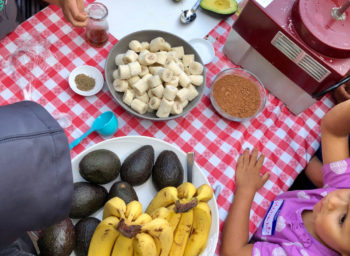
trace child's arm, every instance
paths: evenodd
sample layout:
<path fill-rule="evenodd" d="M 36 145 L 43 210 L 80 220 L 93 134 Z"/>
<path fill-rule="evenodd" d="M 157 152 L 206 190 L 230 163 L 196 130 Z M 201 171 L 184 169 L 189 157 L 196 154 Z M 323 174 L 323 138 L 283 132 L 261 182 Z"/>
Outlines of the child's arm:
<path fill-rule="evenodd" d="M 349 157 L 349 150 L 348 135 L 350 132 L 350 100 L 341 103 L 332 108 L 325 116 L 322 120 L 321 129 L 322 151 L 323 163 L 325 164 L 336 161 L 343 160 Z"/>
<path fill-rule="evenodd" d="M 261 177 L 260 172 L 264 159 L 263 154 L 258 159 L 258 151 L 254 149 L 251 156 L 249 150 L 246 150 L 238 159 L 236 171 L 236 190 L 233 202 L 231 206 L 224 226 L 221 250 L 221 256 L 232 256 L 237 255 L 241 256 L 248 255 L 252 255 L 253 245 L 248 243 L 249 241 L 249 218 L 251 205 L 256 191 L 262 187 L 269 177 L 269 173 L 266 173 Z"/>

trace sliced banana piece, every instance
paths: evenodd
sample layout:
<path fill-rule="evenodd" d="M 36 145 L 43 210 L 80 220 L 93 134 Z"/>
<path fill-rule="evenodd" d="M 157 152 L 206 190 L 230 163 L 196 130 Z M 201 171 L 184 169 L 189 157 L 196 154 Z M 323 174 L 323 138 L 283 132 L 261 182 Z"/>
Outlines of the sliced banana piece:
<path fill-rule="evenodd" d="M 202 64 L 198 62 L 194 61 L 195 62 L 190 63 L 189 67 L 189 71 L 190 71 L 192 75 L 199 75 L 203 73 L 204 68 Z"/>
<path fill-rule="evenodd" d="M 138 40 L 132 40 L 131 42 L 130 40 L 129 47 L 130 49 L 137 53 L 141 52 L 143 48 L 141 44 Z"/>

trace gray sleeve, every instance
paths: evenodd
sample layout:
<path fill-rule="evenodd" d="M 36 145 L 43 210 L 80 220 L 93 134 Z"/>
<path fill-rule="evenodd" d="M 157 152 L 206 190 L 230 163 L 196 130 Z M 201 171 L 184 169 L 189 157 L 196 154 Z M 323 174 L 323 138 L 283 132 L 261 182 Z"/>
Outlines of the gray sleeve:
<path fill-rule="evenodd" d="M 8 245 L 12 242 L 21 234 L 26 231 L 38 230 L 58 222 L 68 216 L 71 205 L 73 189 L 71 162 L 67 137 L 57 122 L 43 107 L 36 103 L 27 101 L 0 107 L 0 206 L 0 248 Z"/>

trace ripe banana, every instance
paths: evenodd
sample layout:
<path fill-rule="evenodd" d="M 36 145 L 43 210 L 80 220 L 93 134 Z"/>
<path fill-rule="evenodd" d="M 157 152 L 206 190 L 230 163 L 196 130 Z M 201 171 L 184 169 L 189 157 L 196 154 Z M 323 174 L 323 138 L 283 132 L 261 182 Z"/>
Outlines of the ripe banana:
<path fill-rule="evenodd" d="M 171 212 L 172 211 L 164 207 L 161 207 L 159 208 L 154 211 L 153 211 L 151 215 L 152 219 L 160 218 L 168 220 L 169 216 Z"/>
<path fill-rule="evenodd" d="M 197 188 L 196 197 L 197 198 L 199 202 L 206 202 L 210 200 L 213 196 L 213 192 L 212 188 L 208 185 L 206 184 L 204 184 Z"/>
<path fill-rule="evenodd" d="M 152 221 L 152 217 L 146 213 L 144 213 L 140 215 L 133 223 L 135 225 L 143 225 L 151 221 Z"/>
<path fill-rule="evenodd" d="M 158 218 L 154 219 L 150 222 L 142 226 L 141 231 L 146 232 L 155 238 L 158 238 L 160 242 L 160 256 L 166 256 L 168 255 L 172 245 L 173 241 L 173 234 L 172 229 L 170 225 L 165 219 Z"/>
<path fill-rule="evenodd" d="M 155 241 L 156 250 L 156 254 L 157 256 L 160 255 L 161 251 L 161 247 L 160 240 L 158 238 L 154 238 L 153 236 L 154 243 Z"/>
<path fill-rule="evenodd" d="M 159 52 L 156 52 L 157 58 L 156 64 L 157 63 L 163 65 L 165 65 L 167 58 L 167 52 L 163 51 Z"/>
<path fill-rule="evenodd" d="M 150 41 L 150 51 L 152 52 L 156 52 L 163 49 L 163 45 L 166 43 L 164 39 L 165 38 L 159 37 L 155 38 Z"/>
<path fill-rule="evenodd" d="M 179 84 L 183 87 L 188 87 L 191 82 L 191 80 L 189 76 L 184 72 L 182 71 L 179 75 Z"/>
<path fill-rule="evenodd" d="M 190 73 L 193 75 L 201 75 L 203 72 L 204 68 L 202 64 L 198 62 L 194 61 L 195 62 L 190 63 L 189 68 Z"/>
<path fill-rule="evenodd" d="M 118 197 L 115 197 L 106 202 L 106 203 L 104 207 L 103 214 L 103 219 L 104 219 L 110 216 L 115 216 L 119 218 L 125 218 L 126 206 L 125 201 Z"/>
<path fill-rule="evenodd" d="M 129 47 L 130 49 L 138 53 L 141 52 L 142 48 L 142 46 L 140 42 L 136 40 L 132 40 L 131 42 L 130 40 Z"/>
<path fill-rule="evenodd" d="M 185 251 L 184 256 L 197 256 L 202 253 L 206 246 L 211 227 L 212 217 L 210 208 L 208 204 L 201 201 L 193 210 L 193 224 L 191 234 L 187 243 Z"/>
<path fill-rule="evenodd" d="M 178 46 L 176 47 L 172 47 L 172 48 L 171 50 L 176 52 L 176 56 L 178 59 L 182 59 L 184 55 L 184 50 L 183 46 Z"/>
<path fill-rule="evenodd" d="M 174 187 L 170 187 L 170 186 L 162 189 L 156 194 L 149 205 L 146 210 L 146 213 L 151 214 L 152 214 L 152 212 L 161 207 L 166 207 L 175 202 L 178 198 L 178 193 L 176 188 Z"/>
<path fill-rule="evenodd" d="M 123 61 L 125 63 L 129 63 L 134 62 L 138 59 L 138 55 L 135 51 L 131 50 L 126 50 L 128 51 L 124 54 Z"/>
<path fill-rule="evenodd" d="M 167 220 L 170 225 L 172 229 L 173 234 L 174 233 L 180 221 L 181 217 L 181 213 L 176 213 L 175 210 L 175 205 L 172 205 L 167 208 L 170 210 L 170 213 Z"/>
<path fill-rule="evenodd" d="M 145 233 L 140 233 L 138 234 L 137 234 L 133 241 L 134 256 L 156 256 L 160 254 L 157 254 L 157 250 L 156 245 L 154 240 L 149 234 Z"/>
<path fill-rule="evenodd" d="M 129 224 L 138 218 L 142 213 L 143 212 L 142 205 L 140 202 L 135 200 L 130 202 L 126 205 L 126 210 L 125 214 L 128 225 Z"/>
<path fill-rule="evenodd" d="M 152 96 L 150 99 L 148 104 L 151 109 L 153 110 L 157 110 L 159 108 L 161 101 L 158 97 Z"/>
<path fill-rule="evenodd" d="M 88 255 L 89 256 L 110 256 L 115 242 L 119 235 L 119 232 L 114 228 L 118 225 L 119 221 L 118 217 L 110 216 L 102 221 L 97 227 L 92 237 L 89 248 Z"/>
<path fill-rule="evenodd" d="M 188 55 L 184 55 L 182 59 L 182 61 L 184 65 L 185 66 L 189 66 L 190 64 L 190 63 L 194 62 L 195 58 L 194 54 L 186 54 Z"/>
<path fill-rule="evenodd" d="M 183 255 L 184 252 L 186 247 L 187 242 L 191 232 L 193 221 L 193 209 L 181 214 L 181 218 L 179 223 L 176 229 L 174 234 L 174 238 L 169 255 L 170 256 L 176 256 Z"/>
<path fill-rule="evenodd" d="M 111 256 L 133 256 L 133 239 L 135 238 L 128 238 L 120 234 L 116 240 L 114 246 L 113 245 L 113 250 Z"/>
<path fill-rule="evenodd" d="M 173 105 L 170 113 L 176 115 L 181 114 L 183 111 L 183 107 L 181 102 L 179 102 L 175 101 Z"/>
<path fill-rule="evenodd" d="M 203 83 L 204 79 L 203 75 L 191 75 L 189 76 L 192 84 L 196 86 L 200 86 Z"/>
<path fill-rule="evenodd" d="M 173 76 L 173 71 L 169 69 L 165 68 L 160 68 L 162 69 L 157 70 L 157 73 L 160 77 L 162 81 L 166 82 L 170 82 L 172 80 Z"/>
<path fill-rule="evenodd" d="M 184 183 L 177 187 L 178 194 L 178 198 L 183 199 L 190 199 L 194 196 L 196 192 L 196 188 L 192 183 L 188 182 L 184 182 Z"/>

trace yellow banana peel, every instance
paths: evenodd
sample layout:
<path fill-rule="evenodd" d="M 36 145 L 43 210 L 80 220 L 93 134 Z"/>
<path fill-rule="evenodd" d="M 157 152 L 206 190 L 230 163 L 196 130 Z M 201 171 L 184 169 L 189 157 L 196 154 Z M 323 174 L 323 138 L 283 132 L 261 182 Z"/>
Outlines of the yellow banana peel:
<path fill-rule="evenodd" d="M 208 204 L 204 202 L 200 202 L 193 210 L 193 224 L 191 233 L 188 241 L 186 247 L 185 251 L 184 256 L 197 256 L 201 254 L 206 247 L 210 231 L 212 221 L 212 217 L 210 208 Z"/>
<path fill-rule="evenodd" d="M 193 221 L 193 209 L 181 214 L 181 218 L 179 223 L 176 229 L 174 234 L 174 238 L 169 255 L 170 256 L 176 256 L 183 255 L 186 247 L 187 242 L 189 238 L 191 232 Z"/>
<path fill-rule="evenodd" d="M 154 219 L 150 222 L 143 225 L 141 231 L 146 232 L 155 238 L 158 238 L 160 242 L 161 252 L 160 256 L 165 256 L 169 255 L 169 252 L 171 248 L 173 241 L 173 234 L 172 229 L 169 223 L 165 219 L 158 218 Z"/>
<path fill-rule="evenodd" d="M 146 213 L 141 214 L 136 220 L 135 220 L 133 224 L 136 225 L 143 225 L 151 221 L 152 221 L 152 217 Z"/>
<path fill-rule="evenodd" d="M 184 182 L 184 183 L 177 187 L 178 194 L 178 198 L 181 199 L 192 199 L 196 192 L 196 188 L 192 183 L 188 182 Z"/>
<path fill-rule="evenodd" d="M 113 250 L 111 256 L 133 256 L 133 239 L 135 238 L 130 238 L 126 237 L 121 234 L 120 234 L 116 240 L 114 246 L 113 245 Z"/>
<path fill-rule="evenodd" d="M 135 256 L 158 256 L 157 251 L 156 245 L 154 240 L 149 234 L 145 233 L 140 233 L 138 234 L 137 234 L 133 241 L 134 255 Z"/>
<path fill-rule="evenodd" d="M 119 235 L 119 232 L 115 229 L 116 225 L 118 225 L 119 221 L 119 219 L 115 217 L 111 216 L 111 217 L 107 218 L 101 222 L 99 224 L 96 228 L 92 237 L 89 248 L 88 255 L 89 256 L 110 256 L 115 242 Z"/>
<path fill-rule="evenodd" d="M 213 191 L 211 187 L 207 184 L 204 184 L 200 186 L 197 188 L 196 194 L 196 197 L 199 202 L 206 202 L 210 200 L 213 196 Z"/>
<path fill-rule="evenodd" d="M 103 219 L 104 219 L 110 216 L 115 216 L 119 218 L 125 218 L 126 206 L 125 201 L 118 197 L 115 197 L 106 202 L 106 203 L 104 206 L 103 215 Z"/>
<path fill-rule="evenodd" d="M 158 192 L 152 200 L 148 207 L 147 206 L 146 213 L 147 213 L 151 215 L 153 212 L 154 211 L 161 207 L 166 207 L 175 202 L 178 198 L 178 193 L 176 188 L 174 187 L 169 186 L 162 189 Z"/>
<path fill-rule="evenodd" d="M 125 216 L 129 223 L 135 220 L 141 215 L 143 211 L 142 204 L 138 201 L 131 201 L 126 205 L 126 209 Z"/>

